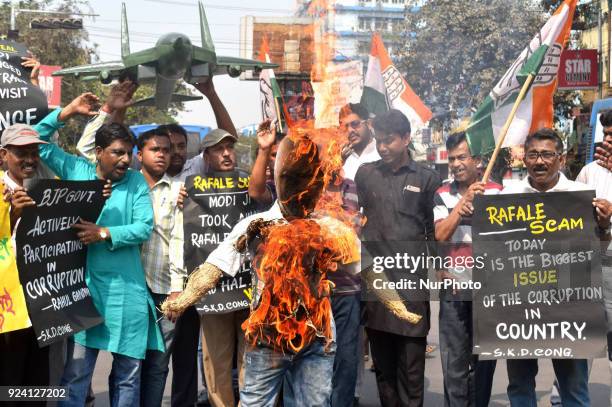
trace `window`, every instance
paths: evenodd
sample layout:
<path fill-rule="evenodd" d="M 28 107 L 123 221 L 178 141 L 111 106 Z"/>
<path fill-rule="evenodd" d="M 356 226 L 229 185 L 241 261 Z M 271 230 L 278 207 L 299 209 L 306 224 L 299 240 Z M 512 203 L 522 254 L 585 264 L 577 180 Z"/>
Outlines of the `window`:
<path fill-rule="evenodd" d="M 372 19 L 370 18 L 363 17 L 359 17 L 359 30 L 368 31 L 370 31 L 372 28 Z"/>

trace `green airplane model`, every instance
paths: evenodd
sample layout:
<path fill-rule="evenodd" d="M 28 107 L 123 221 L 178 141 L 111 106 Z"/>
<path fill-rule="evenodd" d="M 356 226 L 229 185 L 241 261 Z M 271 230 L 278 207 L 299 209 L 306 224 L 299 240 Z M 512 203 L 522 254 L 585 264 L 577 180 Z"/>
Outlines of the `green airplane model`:
<path fill-rule="evenodd" d="M 170 102 L 184 102 L 203 99 L 202 97 L 174 93 L 177 83 L 181 79 L 190 84 L 205 82 L 213 75 L 228 74 L 235 79 L 244 71 L 251 70 L 259 72 L 263 69 L 279 67 L 278 65 L 249 59 L 221 56 L 217 56 L 209 29 L 203 5 L 200 0 L 199 5 L 202 47 L 194 46 L 186 35 L 178 33 L 169 33 L 161 36 L 153 48 L 130 53 L 129 38 L 125 2 L 122 7 L 121 44 L 121 61 L 107 62 L 77 66 L 56 71 L 52 76 L 66 76 L 71 75 L 86 80 L 98 79 L 105 84 L 109 84 L 114 80 L 128 79 L 140 83 L 155 83 L 155 93 L 153 97 L 137 101 L 134 106 L 154 106 L 159 109 L 167 109 Z"/>

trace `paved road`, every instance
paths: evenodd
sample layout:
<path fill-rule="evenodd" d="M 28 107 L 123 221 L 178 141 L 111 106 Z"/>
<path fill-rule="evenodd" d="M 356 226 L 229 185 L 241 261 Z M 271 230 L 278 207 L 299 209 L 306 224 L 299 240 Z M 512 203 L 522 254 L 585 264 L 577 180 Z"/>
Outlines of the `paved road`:
<path fill-rule="evenodd" d="M 610 383 L 611 379 L 607 360 L 599 359 L 594 361 L 590 379 L 591 406 L 598 407 L 609 406 Z M 438 352 L 436 351 L 432 358 L 426 360 L 425 406 L 443 406 L 443 387 L 441 366 Z M 96 407 L 108 407 L 107 377 L 111 364 L 111 356 L 103 351 L 99 357 L 93 381 L 93 388 L 96 395 Z M 539 399 L 539 406 L 549 406 L 548 395 L 554 376 L 551 361 L 541 361 L 539 365 L 539 374 L 537 378 L 537 392 Z M 492 395 L 491 406 L 499 407 L 510 405 L 506 395 L 507 375 L 504 361 L 499 361 L 497 367 Z M 379 403 L 374 374 L 367 368 L 361 389 L 360 407 L 379 407 Z M 438 322 L 437 318 L 438 306 L 437 302 L 432 302 L 432 327 L 428 342 L 434 345 L 438 344 Z M 169 405 L 170 388 L 167 383 L 165 392 L 164 405 Z"/>

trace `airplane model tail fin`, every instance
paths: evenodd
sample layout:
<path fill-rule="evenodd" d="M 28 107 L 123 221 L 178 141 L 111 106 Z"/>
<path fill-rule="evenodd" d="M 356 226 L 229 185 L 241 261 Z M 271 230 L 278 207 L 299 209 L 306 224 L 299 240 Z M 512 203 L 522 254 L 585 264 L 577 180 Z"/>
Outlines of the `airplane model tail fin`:
<path fill-rule="evenodd" d="M 215 52 L 214 44 L 210 32 L 205 12 L 204 7 L 201 1 L 199 1 L 199 9 L 201 30 L 201 34 L 202 48 L 212 52 Z"/>
<path fill-rule="evenodd" d="M 200 100 L 204 98 L 201 96 L 195 96 L 179 94 L 172 94 L 171 101 L 173 103 L 182 103 L 186 102 Z M 137 107 L 157 107 L 156 100 L 155 96 L 147 98 L 141 99 L 135 102 L 132 106 Z"/>
<path fill-rule="evenodd" d="M 122 3 L 122 7 L 121 30 L 121 53 L 122 59 L 131 54 L 130 53 L 129 36 L 128 29 L 126 9 L 125 3 Z"/>

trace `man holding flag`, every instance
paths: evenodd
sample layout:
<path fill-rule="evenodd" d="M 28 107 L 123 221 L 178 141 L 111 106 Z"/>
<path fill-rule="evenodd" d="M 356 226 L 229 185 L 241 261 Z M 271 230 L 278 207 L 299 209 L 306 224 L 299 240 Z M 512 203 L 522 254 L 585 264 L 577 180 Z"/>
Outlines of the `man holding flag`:
<path fill-rule="evenodd" d="M 487 181 L 500 148 L 524 144 L 525 152 L 524 161 L 530 175 L 517 186 L 504 189 L 502 193 L 542 192 L 586 189 L 584 185 L 566 180 L 560 170 L 564 163 L 563 144 L 558 135 L 551 129 L 553 121 L 553 97 L 557 84 L 557 74 L 561 54 L 569 36 L 577 0 L 565 0 L 523 51 L 481 105 L 473 117 L 467 130 L 468 141 L 472 155 L 494 151 L 482 181 Z M 563 406 L 590 406 L 588 387 L 588 371 L 586 359 L 553 359 L 553 365 L 559 384 Z M 509 384 L 508 396 L 512 406 L 536 406 L 535 379 L 538 369 L 536 360 L 507 360 Z M 547 180 L 542 182 L 538 177 Z"/>

